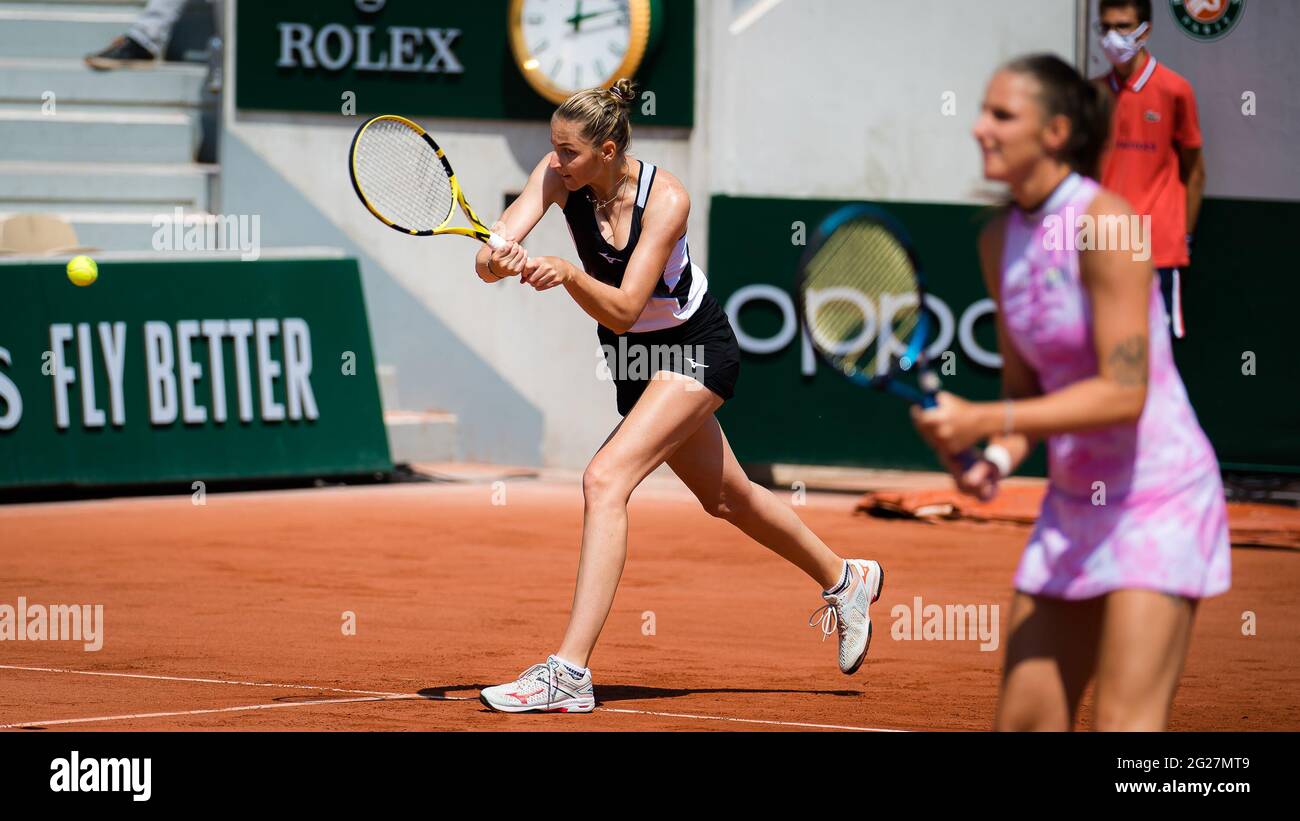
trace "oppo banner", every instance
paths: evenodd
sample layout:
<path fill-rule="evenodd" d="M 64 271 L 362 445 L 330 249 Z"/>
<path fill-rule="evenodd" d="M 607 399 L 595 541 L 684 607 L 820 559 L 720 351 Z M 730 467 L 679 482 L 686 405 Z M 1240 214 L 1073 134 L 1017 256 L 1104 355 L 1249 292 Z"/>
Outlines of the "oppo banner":
<path fill-rule="evenodd" d="M 795 272 L 807 233 L 843 202 L 719 197 L 713 197 L 709 232 L 713 238 L 744 236 L 745 242 L 711 242 L 709 253 L 709 286 L 731 317 L 742 352 L 742 370 L 735 397 L 719 414 L 741 462 L 935 469 L 935 459 L 913 431 L 905 404 L 894 398 L 859 388 L 821 363 L 811 349 L 792 296 Z M 1274 279 L 1266 296 L 1249 283 L 1266 271 L 1286 271 L 1292 257 L 1286 237 L 1300 218 L 1300 204 L 1209 199 L 1204 207 L 1197 262 L 1220 275 L 1185 280 L 1187 338 L 1174 343 L 1175 356 L 1193 405 L 1225 468 L 1300 472 L 1300 418 L 1296 413 L 1300 368 L 1293 353 L 1291 306 L 1300 300 L 1300 282 Z M 904 225 L 915 243 L 930 291 L 927 306 L 937 320 L 938 335 L 928 351 L 946 389 L 972 399 L 995 399 L 1001 388 L 993 303 L 985 292 L 976 251 L 977 234 L 990 210 L 979 206 L 874 202 Z M 1043 474 L 1045 463 L 1041 448 L 1024 472 Z M 864 305 L 881 325 L 888 324 L 879 306 Z M 1249 234 L 1256 240 L 1243 244 L 1239 237 Z"/>
<path fill-rule="evenodd" d="M 97 283 L 80 289 L 67 281 L 62 264 L 5 265 L 6 298 L 0 305 L 0 487 L 136 484 L 369 473 L 391 469 L 357 267 L 353 260 L 167 262 L 103 262 Z"/>

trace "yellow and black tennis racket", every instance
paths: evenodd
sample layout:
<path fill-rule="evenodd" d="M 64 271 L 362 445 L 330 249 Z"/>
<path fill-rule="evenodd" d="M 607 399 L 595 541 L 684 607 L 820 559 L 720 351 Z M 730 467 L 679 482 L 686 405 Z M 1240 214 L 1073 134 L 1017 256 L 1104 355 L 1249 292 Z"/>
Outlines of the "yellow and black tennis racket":
<path fill-rule="evenodd" d="M 414 236 L 459 235 L 477 239 L 496 249 L 504 246 L 506 241 L 489 230 L 477 216 L 467 201 L 445 153 L 422 127 L 410 120 L 396 115 L 381 115 L 368 120 L 360 126 L 352 142 L 349 159 L 349 172 L 354 189 L 362 203 L 380 221 L 402 233 Z M 449 225 L 457 203 L 470 223 L 471 227 L 454 227 Z"/>

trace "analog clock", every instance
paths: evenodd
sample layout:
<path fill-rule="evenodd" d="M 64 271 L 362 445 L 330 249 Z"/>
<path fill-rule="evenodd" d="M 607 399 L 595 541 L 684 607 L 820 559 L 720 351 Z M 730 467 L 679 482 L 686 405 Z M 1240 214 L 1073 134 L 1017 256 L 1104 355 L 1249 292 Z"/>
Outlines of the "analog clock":
<path fill-rule="evenodd" d="M 635 75 L 652 44 L 653 34 L 659 27 L 659 10 L 656 0 L 511 0 L 509 12 L 510 41 L 515 61 L 528 83 L 544 98 L 558 104 L 576 91 L 595 86 L 608 86 L 618 79 Z"/>

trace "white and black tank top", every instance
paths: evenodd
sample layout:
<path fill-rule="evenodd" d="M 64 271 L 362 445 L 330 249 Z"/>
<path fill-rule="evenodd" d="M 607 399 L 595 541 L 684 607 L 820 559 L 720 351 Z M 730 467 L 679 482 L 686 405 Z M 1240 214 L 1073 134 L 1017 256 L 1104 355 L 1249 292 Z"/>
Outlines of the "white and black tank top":
<path fill-rule="evenodd" d="M 623 249 L 615 249 L 601 234 L 588 187 L 569 193 L 563 211 L 577 252 L 587 273 L 614 287 L 620 287 L 627 265 L 635 250 L 640 236 L 642 217 L 656 175 L 656 167 L 642 160 L 638 177 L 638 187 L 627 244 Z M 692 261 L 687 237 L 684 233 L 674 247 L 646 305 L 628 333 L 638 333 L 668 329 L 685 323 L 700 307 L 707 289 L 707 281 L 703 272 Z"/>

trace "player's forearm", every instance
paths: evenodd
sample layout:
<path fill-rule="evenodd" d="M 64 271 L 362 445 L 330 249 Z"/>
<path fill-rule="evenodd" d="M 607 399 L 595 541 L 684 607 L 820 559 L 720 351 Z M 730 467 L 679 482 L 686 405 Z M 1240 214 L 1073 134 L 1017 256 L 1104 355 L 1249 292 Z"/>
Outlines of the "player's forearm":
<path fill-rule="evenodd" d="M 640 312 L 634 308 L 627 294 L 620 289 L 601 282 L 587 273 L 575 268 L 573 274 L 564 284 L 565 289 L 579 306 L 590 316 L 603 326 L 618 333 L 626 332 L 635 322 Z"/>
<path fill-rule="evenodd" d="M 1026 457 L 1033 441 L 1053 435 L 1085 431 L 1120 425 L 1134 424 L 1140 418 L 1146 399 L 1146 384 L 1128 385 L 1106 377 L 1098 376 L 1082 380 L 1062 389 L 1045 395 L 1015 400 L 980 403 L 980 427 L 985 437 L 1006 436 L 1009 432 L 1027 438 L 1024 449 Z"/>
<path fill-rule="evenodd" d="M 1003 475 L 1012 475 L 1042 440 L 1022 433 L 1008 432 L 1006 400 L 1038 398 L 1043 394 L 1037 378 L 1015 350 L 1005 329 L 1001 327 L 999 335 L 999 349 L 1005 351 L 1002 378 L 1003 415 L 1002 428 L 988 439 L 987 445 L 1004 447 L 1009 459 L 1008 468 Z"/>

